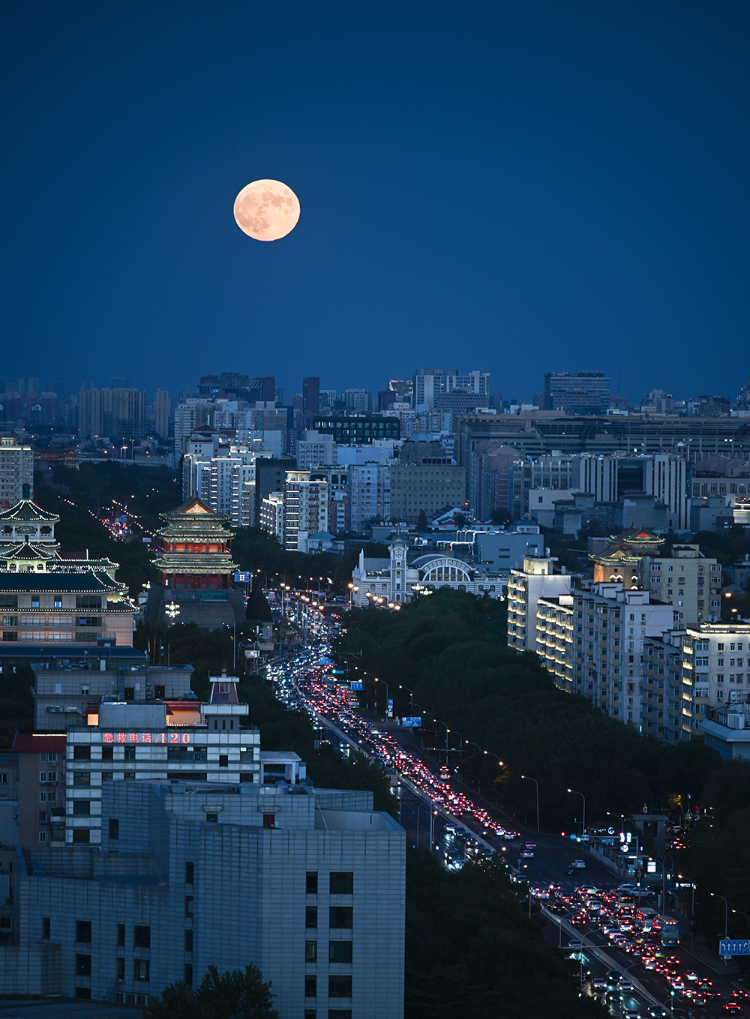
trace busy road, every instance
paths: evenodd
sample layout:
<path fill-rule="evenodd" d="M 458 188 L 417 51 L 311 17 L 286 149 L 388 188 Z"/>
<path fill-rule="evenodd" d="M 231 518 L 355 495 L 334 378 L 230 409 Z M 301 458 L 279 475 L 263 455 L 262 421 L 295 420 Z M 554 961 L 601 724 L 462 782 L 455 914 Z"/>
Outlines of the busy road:
<path fill-rule="evenodd" d="M 548 921 L 544 932 L 547 940 L 578 962 L 581 994 L 599 997 L 612 1015 L 627 1019 L 644 1019 L 672 1015 L 682 1019 L 699 1014 L 714 1017 L 731 1014 L 750 1015 L 750 1000 L 733 972 L 706 949 L 680 939 L 677 922 L 657 912 L 653 894 L 625 884 L 581 844 L 558 836 L 524 831 L 492 805 L 462 785 L 449 762 L 424 749 L 412 730 L 366 716 L 348 685 L 334 682 L 325 626 L 319 626 L 317 645 L 305 647 L 284 663 L 269 664 L 267 676 L 274 681 L 277 696 L 289 709 L 307 712 L 321 740 L 329 742 L 343 757 L 359 752 L 383 764 L 399 802 L 399 819 L 413 844 L 429 847 L 448 870 L 459 870 L 468 860 L 483 860 L 501 853 L 519 898 L 530 910 L 542 911 Z"/>

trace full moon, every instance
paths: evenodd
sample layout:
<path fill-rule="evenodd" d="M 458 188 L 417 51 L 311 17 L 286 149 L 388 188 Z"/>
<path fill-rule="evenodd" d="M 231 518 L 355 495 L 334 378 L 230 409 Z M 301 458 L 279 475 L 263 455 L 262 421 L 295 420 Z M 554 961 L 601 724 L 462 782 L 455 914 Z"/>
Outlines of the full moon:
<path fill-rule="evenodd" d="M 238 226 L 248 236 L 261 241 L 273 241 L 286 236 L 297 224 L 300 213 L 300 205 L 296 195 L 288 186 L 276 180 L 265 179 L 255 181 L 245 186 L 236 197 L 234 205 L 234 216 Z"/>

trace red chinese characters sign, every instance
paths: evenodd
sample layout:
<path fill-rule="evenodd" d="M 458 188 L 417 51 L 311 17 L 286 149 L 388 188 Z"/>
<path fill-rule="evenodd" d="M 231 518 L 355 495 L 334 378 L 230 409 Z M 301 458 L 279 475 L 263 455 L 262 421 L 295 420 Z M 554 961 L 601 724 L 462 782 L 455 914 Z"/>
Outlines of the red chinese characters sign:
<path fill-rule="evenodd" d="M 147 733 L 125 732 L 106 732 L 103 737 L 103 744 L 149 744 L 168 745 L 187 744 L 192 741 L 192 735 L 187 732 L 171 732 Z"/>

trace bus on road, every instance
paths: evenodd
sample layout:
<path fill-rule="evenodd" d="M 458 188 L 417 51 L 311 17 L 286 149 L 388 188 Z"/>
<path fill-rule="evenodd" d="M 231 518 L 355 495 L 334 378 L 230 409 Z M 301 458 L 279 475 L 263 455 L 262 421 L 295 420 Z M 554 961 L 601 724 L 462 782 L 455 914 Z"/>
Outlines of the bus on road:
<path fill-rule="evenodd" d="M 658 931 L 662 946 L 671 946 L 679 944 L 679 920 L 663 914 L 652 917 L 652 928 L 655 932 Z"/>

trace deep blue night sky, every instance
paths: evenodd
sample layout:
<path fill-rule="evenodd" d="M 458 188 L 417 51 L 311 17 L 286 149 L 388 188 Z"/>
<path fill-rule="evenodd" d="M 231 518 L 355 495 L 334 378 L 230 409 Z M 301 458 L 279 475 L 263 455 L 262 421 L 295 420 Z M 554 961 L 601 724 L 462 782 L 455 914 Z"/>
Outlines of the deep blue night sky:
<path fill-rule="evenodd" d="M 745 2 L 521 0 L 514 2 L 230 2 L 29 2 L 4 5 L 0 29 L 4 153 L 3 358 L 0 380 L 28 376 L 107 385 L 110 375 L 126 375 L 134 385 L 178 392 L 203 374 L 227 370 L 275 376 L 290 396 L 308 374 L 320 374 L 322 388 L 379 387 L 423 365 L 490 370 L 494 391 L 529 399 L 548 370 L 606 370 L 632 400 L 659 386 L 682 398 L 704 392 L 735 396 L 750 374 L 748 207 L 750 6 Z M 232 217 L 234 196 L 249 180 L 281 179 L 296 191 L 303 211 L 296 230 L 280 242 L 258 243 L 241 234 Z"/>

